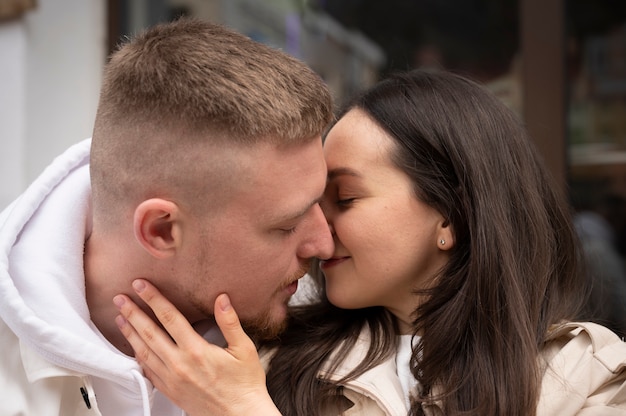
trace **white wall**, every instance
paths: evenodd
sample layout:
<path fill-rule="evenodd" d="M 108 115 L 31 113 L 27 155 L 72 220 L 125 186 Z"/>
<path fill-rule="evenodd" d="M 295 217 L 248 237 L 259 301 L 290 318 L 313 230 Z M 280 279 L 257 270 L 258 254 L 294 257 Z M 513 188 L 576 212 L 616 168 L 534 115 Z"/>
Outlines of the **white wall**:
<path fill-rule="evenodd" d="M 24 26 L 18 22 L 0 24 L 0 151 L 0 209 L 23 189 L 24 177 L 23 166 L 21 162 L 23 158 L 23 142 L 25 127 L 25 40 Z"/>
<path fill-rule="evenodd" d="M 36 8 L 21 18 L 7 23 L 0 24 L 0 209 L 4 207 L 22 191 L 53 159 L 70 145 L 91 136 L 101 79 L 101 73 L 106 57 L 106 0 L 39 0 Z"/>

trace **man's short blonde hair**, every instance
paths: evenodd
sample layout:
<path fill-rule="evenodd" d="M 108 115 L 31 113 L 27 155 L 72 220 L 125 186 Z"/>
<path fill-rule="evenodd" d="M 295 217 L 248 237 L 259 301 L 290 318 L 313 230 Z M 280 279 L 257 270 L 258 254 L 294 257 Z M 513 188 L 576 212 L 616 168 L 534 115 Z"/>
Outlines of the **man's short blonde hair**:
<path fill-rule="evenodd" d="M 264 140 L 284 146 L 318 137 L 332 119 L 331 97 L 326 85 L 308 66 L 288 54 L 254 41 L 230 29 L 204 21 L 185 18 L 152 27 L 121 46 L 112 56 L 105 70 L 92 141 L 91 168 L 95 213 L 111 210 L 125 199 L 154 197 L 168 188 L 192 186 L 198 183 L 184 177 L 202 174 L 202 169 L 196 166 L 199 146 L 247 146 Z"/>

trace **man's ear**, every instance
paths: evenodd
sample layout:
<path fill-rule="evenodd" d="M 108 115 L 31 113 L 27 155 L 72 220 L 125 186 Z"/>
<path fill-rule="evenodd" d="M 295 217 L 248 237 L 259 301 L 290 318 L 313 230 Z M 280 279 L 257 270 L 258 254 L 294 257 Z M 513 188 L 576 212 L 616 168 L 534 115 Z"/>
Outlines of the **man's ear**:
<path fill-rule="evenodd" d="M 133 224 L 135 237 L 148 253 L 157 258 L 163 259 L 171 256 L 175 254 L 181 242 L 182 232 L 180 221 L 180 211 L 178 206 L 173 202 L 158 198 L 155 198 L 144 201 L 138 205 L 134 213 L 134 220 Z"/>

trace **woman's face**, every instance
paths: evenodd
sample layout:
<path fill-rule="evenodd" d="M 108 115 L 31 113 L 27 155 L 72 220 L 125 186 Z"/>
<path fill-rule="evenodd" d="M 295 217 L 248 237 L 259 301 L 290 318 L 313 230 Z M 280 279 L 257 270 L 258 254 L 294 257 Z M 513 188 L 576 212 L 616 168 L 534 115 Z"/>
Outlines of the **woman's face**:
<path fill-rule="evenodd" d="M 322 206 L 333 233 L 335 248 L 332 258 L 320 264 L 326 278 L 326 287 L 329 300 L 336 306 L 349 309 L 377 306 L 385 306 L 404 323 L 410 325 L 411 315 L 420 302 L 413 292 L 427 287 L 448 259 L 448 250 L 453 244 L 450 227 L 444 225 L 444 218 L 437 211 L 416 198 L 411 180 L 391 162 L 390 153 L 394 145 L 393 140 L 362 110 L 352 109 L 330 131 L 325 141 L 324 152 L 328 169 L 328 180 Z"/>

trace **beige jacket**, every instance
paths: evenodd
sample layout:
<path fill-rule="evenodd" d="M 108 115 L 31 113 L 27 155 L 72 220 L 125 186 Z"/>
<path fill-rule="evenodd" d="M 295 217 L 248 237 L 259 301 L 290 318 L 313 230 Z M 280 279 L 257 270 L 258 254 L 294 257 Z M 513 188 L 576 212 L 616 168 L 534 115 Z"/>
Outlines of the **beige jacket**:
<path fill-rule="evenodd" d="M 552 340 L 541 353 L 548 364 L 543 378 L 537 416 L 565 415 L 594 416 L 609 416 L 626 415 L 626 344 L 613 333 L 604 327 L 590 323 L 569 323 L 553 334 Z"/>
<path fill-rule="evenodd" d="M 324 411 L 323 415 L 368 416 L 406 415 L 408 411 L 396 369 L 395 354 L 379 365 L 362 374 L 357 378 L 342 384 L 343 388 L 343 393 L 345 400 L 339 405 L 343 408 L 343 412 L 336 409 Z M 333 373 L 323 369 L 319 374 L 319 378 L 336 381 L 340 380 L 361 362 L 365 355 L 370 341 L 368 330 L 363 330 L 360 335 L 354 347 L 346 358 Z M 267 372 L 272 356 L 276 353 L 276 349 L 261 349 L 259 353 L 262 365 Z"/>
<path fill-rule="evenodd" d="M 382 363 L 357 377 L 342 384 L 344 397 L 347 399 L 344 412 L 339 414 L 346 416 L 365 416 L 406 415 L 409 411 L 397 373 L 396 358 L 394 354 Z M 326 380 L 337 381 L 344 377 L 361 362 L 367 351 L 370 342 L 369 331 L 363 329 L 354 347 L 344 361 L 332 373 L 325 369 L 320 372 L 319 377 Z M 329 416 L 336 414 L 336 411 L 327 413 Z"/>
<path fill-rule="evenodd" d="M 563 326 L 553 334 L 552 339 L 542 352 L 548 366 L 544 374 L 537 412 L 537 416 L 609 416 L 626 415 L 626 343 L 622 342 L 614 333 L 599 325 L 588 323 L 570 323 Z M 397 375 L 395 357 L 391 358 L 344 385 L 344 395 L 347 400 L 343 416 L 397 416 L 406 415 L 408 411 Z M 364 356 L 369 340 L 369 332 L 363 331 L 355 347 L 347 358 L 335 372 L 321 371 L 320 378 L 338 380 L 350 371 Z M 444 414 L 438 406 L 432 406 L 424 410 L 428 416 L 440 416 Z"/>

